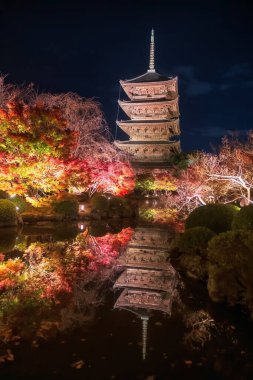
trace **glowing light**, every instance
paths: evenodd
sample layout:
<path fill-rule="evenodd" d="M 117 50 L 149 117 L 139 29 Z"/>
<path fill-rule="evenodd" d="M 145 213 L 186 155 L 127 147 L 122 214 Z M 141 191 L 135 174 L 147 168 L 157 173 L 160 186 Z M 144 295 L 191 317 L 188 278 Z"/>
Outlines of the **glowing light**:
<path fill-rule="evenodd" d="M 19 208 L 20 207 L 16 206 L 16 210 L 19 210 Z"/>

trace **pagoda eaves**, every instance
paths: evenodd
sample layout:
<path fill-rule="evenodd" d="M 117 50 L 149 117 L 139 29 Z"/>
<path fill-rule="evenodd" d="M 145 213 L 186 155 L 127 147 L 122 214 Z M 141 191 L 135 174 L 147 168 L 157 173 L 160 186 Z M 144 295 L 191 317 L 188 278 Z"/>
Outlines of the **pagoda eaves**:
<path fill-rule="evenodd" d="M 138 78 L 146 77 L 148 73 L 132 80 L 124 80 L 126 81 L 121 80 L 120 83 L 122 87 L 128 96 L 132 100 L 144 100 L 152 98 L 155 99 L 173 99 L 177 98 L 178 94 L 178 77 L 171 78 L 164 80 L 159 81 L 152 79 L 152 81 L 137 81 Z"/>
<path fill-rule="evenodd" d="M 119 105 L 128 116 L 133 120 L 165 120 L 173 118 L 177 118 L 179 116 L 178 99 L 177 97 L 176 99 L 170 100 L 155 101 L 155 100 L 147 102 L 143 101 L 144 102 L 126 101 L 119 101 Z"/>
<path fill-rule="evenodd" d="M 177 118 L 170 120 L 153 120 L 151 124 L 150 121 L 148 124 L 142 120 L 138 121 L 126 120 L 128 121 L 117 121 L 117 125 L 126 133 L 130 136 L 130 141 L 151 141 L 155 140 L 160 141 L 164 141 L 169 140 L 172 136 L 180 134 L 179 121 Z"/>

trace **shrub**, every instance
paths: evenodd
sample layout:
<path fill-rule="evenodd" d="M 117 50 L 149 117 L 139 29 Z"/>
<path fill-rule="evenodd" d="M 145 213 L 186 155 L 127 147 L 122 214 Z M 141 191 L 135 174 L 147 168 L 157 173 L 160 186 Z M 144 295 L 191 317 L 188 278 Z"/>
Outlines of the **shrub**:
<path fill-rule="evenodd" d="M 0 226 L 14 226 L 18 224 L 17 222 L 18 222 L 17 214 L 15 205 L 9 200 L 5 199 L 0 199 Z"/>
<path fill-rule="evenodd" d="M 91 225 L 89 227 L 89 232 L 91 236 L 97 237 L 101 237 L 107 234 L 107 228 L 106 224 L 99 223 L 91 223 Z"/>
<path fill-rule="evenodd" d="M 111 220 L 109 224 L 109 228 L 108 232 L 112 234 L 118 234 L 123 228 L 123 224 L 122 220 L 119 220 L 115 221 Z"/>
<path fill-rule="evenodd" d="M 29 206 L 29 205 L 24 198 L 23 198 L 19 196 L 16 195 L 10 199 L 13 204 L 17 207 L 19 212 L 22 213 L 28 210 Z"/>
<path fill-rule="evenodd" d="M 230 230 L 231 228 L 232 221 L 235 215 L 239 210 L 239 208 L 233 205 L 227 204 L 210 204 L 208 205 L 202 206 L 195 209 L 188 217 L 185 224 L 186 229 L 194 227 L 201 226 L 206 227 L 217 233 L 224 232 Z"/>
<path fill-rule="evenodd" d="M 205 227 L 194 227 L 187 230 L 182 234 L 178 237 L 176 244 L 177 248 L 182 252 L 186 254 L 193 255 L 195 255 L 206 256 L 207 250 L 208 241 L 215 236 L 215 233 L 211 230 Z"/>
<path fill-rule="evenodd" d="M 127 200 L 125 198 L 117 196 L 112 196 L 109 203 L 109 207 L 114 210 L 120 209 L 126 206 L 127 204 Z"/>
<path fill-rule="evenodd" d="M 208 248 L 208 257 L 209 261 L 208 268 L 208 289 L 211 299 L 217 302 L 225 301 L 234 306 L 237 303 L 245 304 L 248 306 L 252 305 L 253 299 L 253 231 L 247 231 L 239 230 L 237 231 L 229 231 L 216 236 L 209 241 Z"/>
<path fill-rule="evenodd" d="M 253 230 L 253 204 L 250 204 L 250 205 L 243 207 L 234 217 L 232 224 L 232 229 L 235 230 L 239 229 L 246 230 Z"/>
<path fill-rule="evenodd" d="M 52 203 L 53 210 L 57 213 L 58 213 L 64 216 L 64 218 L 75 218 L 78 216 L 79 204 L 77 200 L 74 197 L 68 196 L 64 198 L 62 198 L 53 202 Z"/>
<path fill-rule="evenodd" d="M 109 201 L 106 196 L 102 195 L 97 195 L 93 197 L 92 196 L 91 203 L 93 207 L 94 208 L 98 210 L 104 211 L 108 210 L 109 205 Z"/>
<path fill-rule="evenodd" d="M 188 276 L 196 279 L 203 280 L 206 276 L 206 262 L 200 256 L 196 255 L 191 255 L 185 254 L 180 257 L 180 266 L 182 270 L 188 274 Z"/>

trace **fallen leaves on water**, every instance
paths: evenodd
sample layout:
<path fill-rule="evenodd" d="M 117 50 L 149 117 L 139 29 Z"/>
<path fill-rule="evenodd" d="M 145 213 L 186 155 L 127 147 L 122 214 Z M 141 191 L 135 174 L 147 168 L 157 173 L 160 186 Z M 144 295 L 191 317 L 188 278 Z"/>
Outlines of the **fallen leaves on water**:
<path fill-rule="evenodd" d="M 77 369 L 81 369 L 83 367 L 84 363 L 84 361 L 82 360 L 78 360 L 80 361 L 75 362 L 71 365 L 73 369 L 74 368 Z"/>
<path fill-rule="evenodd" d="M 6 361 L 12 361 L 14 360 L 14 356 L 9 348 L 8 350 L 7 348 L 6 352 L 7 353 L 1 356 L 0 357 L 0 363 L 2 363 Z"/>

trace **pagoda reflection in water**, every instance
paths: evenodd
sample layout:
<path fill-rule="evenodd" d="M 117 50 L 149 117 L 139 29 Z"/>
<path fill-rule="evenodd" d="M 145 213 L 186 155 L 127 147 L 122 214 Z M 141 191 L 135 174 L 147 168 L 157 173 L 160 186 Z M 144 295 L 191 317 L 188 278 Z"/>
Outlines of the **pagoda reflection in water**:
<path fill-rule="evenodd" d="M 124 270 L 114 284 L 114 289 L 123 289 L 115 303 L 114 308 L 127 310 L 135 314 L 141 318 L 142 322 L 142 350 L 143 360 L 146 360 L 147 344 L 147 334 L 148 322 L 153 310 L 157 310 L 170 315 L 173 303 L 179 296 L 178 290 L 180 281 L 177 273 L 168 260 L 169 258 L 170 244 L 174 235 L 166 229 L 149 227 L 144 226 L 136 228 L 135 232 L 124 254 L 121 255 L 118 261 L 118 266 Z"/>

